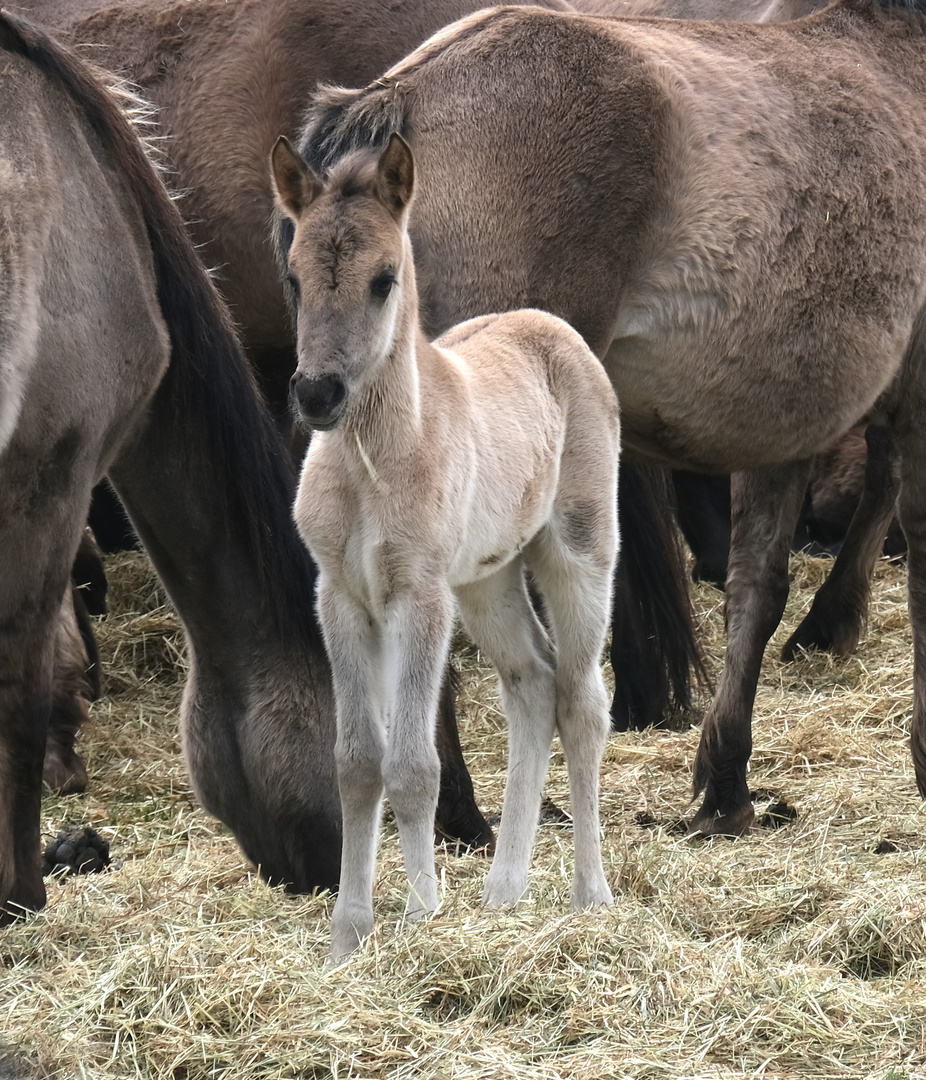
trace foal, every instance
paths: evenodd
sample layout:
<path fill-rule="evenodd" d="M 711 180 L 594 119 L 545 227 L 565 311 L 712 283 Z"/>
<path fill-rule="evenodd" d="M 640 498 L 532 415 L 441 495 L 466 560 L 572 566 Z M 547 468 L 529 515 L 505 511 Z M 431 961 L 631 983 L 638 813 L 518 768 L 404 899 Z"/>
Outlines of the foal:
<path fill-rule="evenodd" d="M 512 905 L 523 896 L 553 732 L 558 728 L 568 763 L 575 830 L 576 870 L 571 899 L 578 909 L 612 903 L 601 860 L 597 780 L 608 729 L 608 700 L 600 669 L 617 547 L 616 497 L 619 432 L 617 401 L 600 364 L 574 329 L 552 315 L 530 309 L 463 322 L 431 345 L 422 336 L 407 219 L 413 188 L 412 151 L 394 134 L 381 155 L 361 151 L 339 165 L 323 184 L 283 138 L 273 151 L 272 168 L 279 205 L 296 225 L 287 274 L 298 308 L 298 367 L 292 383 L 294 406 L 315 432 L 304 465 L 294 511 L 299 530 L 320 567 L 317 602 L 333 671 L 337 708 L 337 762 L 344 828 L 341 886 L 332 921 L 331 959 L 349 954 L 373 928 L 373 875 L 383 786 L 397 819 L 410 889 L 407 911 L 412 918 L 436 910 L 438 898 L 433 849 L 433 818 L 440 778 L 433 734 L 438 695 L 449 648 L 456 596 L 465 628 L 497 668 L 510 734 L 510 760 L 496 854 L 483 891 L 486 906 Z M 524 583 L 527 566 L 545 599 L 556 651 L 532 608 Z"/>

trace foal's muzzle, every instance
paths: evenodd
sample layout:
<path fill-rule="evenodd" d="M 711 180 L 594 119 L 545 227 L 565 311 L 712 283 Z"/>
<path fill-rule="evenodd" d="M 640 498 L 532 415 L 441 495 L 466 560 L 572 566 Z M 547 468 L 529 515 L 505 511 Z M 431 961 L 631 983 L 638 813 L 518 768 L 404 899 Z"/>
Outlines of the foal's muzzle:
<path fill-rule="evenodd" d="M 343 380 L 339 375 L 331 374 L 315 377 L 308 377 L 297 371 L 290 382 L 290 396 L 297 416 L 303 423 L 317 430 L 328 430 L 336 426 L 344 411 L 347 400 L 347 389 Z"/>

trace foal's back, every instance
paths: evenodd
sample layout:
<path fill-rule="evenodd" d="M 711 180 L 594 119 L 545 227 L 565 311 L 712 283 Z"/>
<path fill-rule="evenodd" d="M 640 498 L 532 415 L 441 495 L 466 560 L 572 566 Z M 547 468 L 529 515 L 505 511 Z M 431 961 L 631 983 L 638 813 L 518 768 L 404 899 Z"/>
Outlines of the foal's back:
<path fill-rule="evenodd" d="M 531 308 L 479 317 L 457 325 L 433 343 L 439 355 L 460 371 L 468 407 L 466 416 L 453 415 L 457 438 L 463 422 L 475 451 L 467 486 L 471 500 L 469 513 L 460 516 L 466 525 L 465 540 L 455 559 L 454 576 L 463 582 L 488 573 L 504 554 L 519 551 L 557 513 L 569 513 L 571 508 L 600 499 L 603 481 L 593 464 L 617 453 L 619 429 L 617 401 L 605 371 L 578 333 L 558 317 Z M 562 464 L 564 454 L 588 464 L 581 478 L 571 476 L 564 490 Z M 429 406 L 441 408 L 439 382 Z"/>

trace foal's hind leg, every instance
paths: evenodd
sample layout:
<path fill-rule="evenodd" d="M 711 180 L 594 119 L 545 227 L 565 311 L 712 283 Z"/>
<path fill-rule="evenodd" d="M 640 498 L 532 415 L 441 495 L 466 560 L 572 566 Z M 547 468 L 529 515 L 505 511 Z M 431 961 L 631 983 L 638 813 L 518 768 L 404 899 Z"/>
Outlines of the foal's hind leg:
<path fill-rule="evenodd" d="M 581 909 L 612 904 L 613 897 L 605 877 L 601 852 L 599 809 L 600 770 L 609 730 L 608 696 L 600 665 L 608 626 L 610 593 L 616 547 L 615 521 L 608 522 L 606 509 L 602 511 L 596 532 L 590 535 L 588 530 L 573 530 L 572 545 L 567 540 L 571 532 L 556 521 L 533 542 L 527 553 L 527 561 L 543 594 L 556 641 L 556 724 L 565 753 L 569 776 L 575 845 L 575 878 L 572 890 L 573 907 Z M 617 670 L 614 677 L 619 680 L 623 675 Z"/>
<path fill-rule="evenodd" d="M 790 540 L 797 519 L 810 464 L 805 461 L 772 468 L 736 473 L 732 477 L 733 511 L 731 551 L 726 590 L 727 655 L 714 703 L 705 719 L 694 767 L 694 795 L 704 790 L 704 800 L 691 825 L 691 831 L 704 834 L 739 835 L 750 827 L 754 814 L 746 781 L 746 765 L 752 749 L 751 718 L 764 648 L 781 619 L 788 593 L 788 560 Z"/>
<path fill-rule="evenodd" d="M 457 589 L 461 617 L 470 635 L 498 671 L 502 701 L 509 729 L 509 758 L 502 814 L 493 862 L 484 885 L 483 902 L 490 907 L 516 904 L 526 891 L 530 857 L 537 826 L 542 791 L 555 724 L 554 652 L 528 598 L 521 561 L 517 559 L 489 578 Z"/>
<path fill-rule="evenodd" d="M 814 599 L 810 610 L 782 649 L 782 660 L 792 661 L 801 649 L 831 650 L 838 655 L 853 653 L 856 649 L 869 604 L 871 576 L 882 547 L 895 506 L 899 486 L 894 467 L 895 458 L 892 435 L 886 429 L 869 426 L 865 433 L 868 449 L 862 498 L 851 521 L 845 540 L 829 575 Z"/>

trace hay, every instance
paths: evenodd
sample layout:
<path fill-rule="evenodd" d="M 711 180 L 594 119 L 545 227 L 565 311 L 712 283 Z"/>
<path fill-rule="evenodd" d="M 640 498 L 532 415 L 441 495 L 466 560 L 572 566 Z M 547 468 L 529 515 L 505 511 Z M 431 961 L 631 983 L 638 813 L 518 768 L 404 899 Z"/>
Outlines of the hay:
<path fill-rule="evenodd" d="M 795 807 L 796 819 L 736 841 L 690 844 L 674 828 L 686 805 L 698 730 L 612 737 L 603 780 L 604 856 L 621 899 L 610 914 L 568 913 L 571 837 L 567 823 L 541 825 L 529 901 L 511 915 L 479 911 L 483 858 L 440 853 L 444 905 L 428 925 L 403 926 L 402 872 L 394 826 L 387 821 L 376 894 L 378 931 L 352 963 L 323 971 L 330 898 L 290 898 L 256 879 L 225 830 L 194 805 L 180 760 L 175 718 L 181 685 L 179 627 L 138 555 L 113 563 L 114 616 L 99 626 L 110 694 L 97 706 L 82 745 L 92 779 L 88 795 L 45 799 L 43 824 L 50 838 L 66 820 L 90 824 L 108 839 L 119 870 L 49 884 L 48 909 L 0 936 L 0 1008 L 5 1018 L 0 1076 L 254 1080 L 261 1078 L 467 1080 L 599 1078 L 866 1077 L 893 1080 L 926 1077 L 924 814 L 913 783 L 905 732 L 911 689 L 911 645 L 905 610 L 905 571 L 879 565 L 870 631 L 856 656 L 841 661 L 818 655 L 785 667 L 774 659 L 825 570 L 825 562 L 799 557 L 792 564 L 795 587 L 785 620 L 765 663 L 758 700 L 750 783 L 763 805 Z M 466 643 L 457 642 L 463 677 L 463 741 L 483 809 L 498 812 L 504 768 L 504 732 L 493 681 Z M 716 674 L 723 654 L 721 594 L 704 586 L 695 595 L 707 653 Z M 557 747 L 547 794 L 568 807 L 565 770 Z"/>

